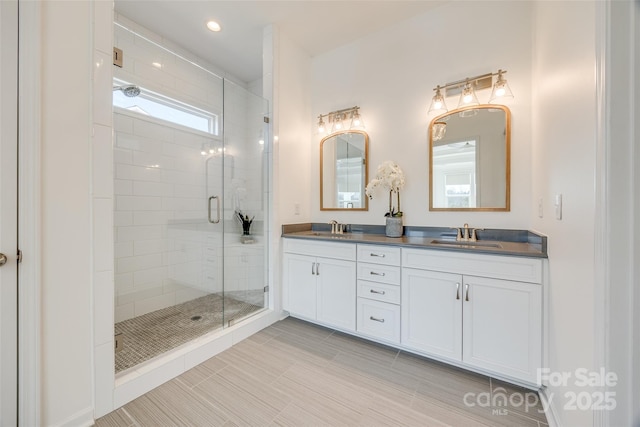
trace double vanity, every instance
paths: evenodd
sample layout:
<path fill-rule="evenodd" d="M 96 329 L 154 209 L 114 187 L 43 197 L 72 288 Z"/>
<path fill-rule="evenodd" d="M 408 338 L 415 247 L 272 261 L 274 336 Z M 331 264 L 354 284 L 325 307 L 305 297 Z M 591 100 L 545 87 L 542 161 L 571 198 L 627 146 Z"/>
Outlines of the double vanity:
<path fill-rule="evenodd" d="M 405 235 L 400 238 L 385 238 L 384 227 L 368 226 L 350 226 L 350 231 L 342 234 L 332 234 L 325 224 L 283 225 L 283 306 L 292 316 L 394 347 L 532 388 L 540 387 L 537 371 L 542 365 L 543 298 L 545 283 L 546 238 L 527 231 L 517 230 L 486 230 L 479 232 L 477 241 L 457 241 L 455 232 L 447 228 L 425 227 L 405 227 Z"/>

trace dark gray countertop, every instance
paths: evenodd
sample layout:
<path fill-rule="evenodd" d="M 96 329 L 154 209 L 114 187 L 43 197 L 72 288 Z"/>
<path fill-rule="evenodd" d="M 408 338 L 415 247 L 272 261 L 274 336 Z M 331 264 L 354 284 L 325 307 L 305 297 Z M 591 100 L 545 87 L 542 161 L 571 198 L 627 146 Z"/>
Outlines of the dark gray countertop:
<path fill-rule="evenodd" d="M 384 226 L 358 225 L 349 225 L 351 231 L 340 234 L 331 234 L 330 227 L 325 224 L 306 223 L 282 225 L 282 237 L 351 243 L 363 243 L 461 252 L 516 256 L 543 258 L 547 258 L 547 244 L 546 237 L 526 230 L 487 229 L 478 232 L 478 242 L 456 242 L 455 238 L 456 232 L 450 228 L 438 227 L 418 227 L 404 226 L 404 236 L 397 238 L 385 237 L 384 232 Z"/>

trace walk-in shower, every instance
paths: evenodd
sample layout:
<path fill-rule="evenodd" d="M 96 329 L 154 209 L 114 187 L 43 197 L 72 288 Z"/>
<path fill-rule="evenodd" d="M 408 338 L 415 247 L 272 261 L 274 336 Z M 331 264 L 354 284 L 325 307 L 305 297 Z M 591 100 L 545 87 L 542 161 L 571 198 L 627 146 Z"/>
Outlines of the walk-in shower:
<path fill-rule="evenodd" d="M 268 127 L 268 103 L 247 88 L 219 77 L 196 60 L 162 47 L 146 34 L 135 33 L 116 23 L 114 36 L 116 45 L 123 53 L 123 68 L 114 67 L 114 172 L 115 294 L 116 372 L 121 372 L 219 328 L 228 327 L 267 307 L 268 213 L 269 194 Z"/>

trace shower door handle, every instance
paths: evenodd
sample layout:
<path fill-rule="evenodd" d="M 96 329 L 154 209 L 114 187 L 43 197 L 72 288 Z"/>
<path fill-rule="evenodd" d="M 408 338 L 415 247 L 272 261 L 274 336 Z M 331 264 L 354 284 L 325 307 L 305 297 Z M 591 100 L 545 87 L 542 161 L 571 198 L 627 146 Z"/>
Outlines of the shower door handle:
<path fill-rule="evenodd" d="M 220 221 L 220 200 L 218 196 L 210 196 L 208 200 L 208 221 L 211 223 L 219 223 Z M 211 203 L 214 198 L 216 201 L 216 206 L 217 218 L 218 219 L 214 220 L 211 218 L 212 211 L 211 207 Z"/>

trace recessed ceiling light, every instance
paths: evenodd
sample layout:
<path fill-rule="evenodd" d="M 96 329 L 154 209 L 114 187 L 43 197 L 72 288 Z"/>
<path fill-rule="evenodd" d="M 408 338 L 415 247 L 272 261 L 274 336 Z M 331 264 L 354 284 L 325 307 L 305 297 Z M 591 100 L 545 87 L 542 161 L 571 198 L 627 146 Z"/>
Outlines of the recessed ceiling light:
<path fill-rule="evenodd" d="M 208 21 L 206 25 L 209 30 L 215 32 L 219 32 L 221 29 L 220 24 L 212 20 L 210 21 Z"/>

